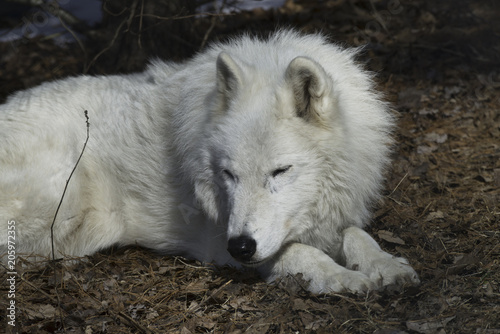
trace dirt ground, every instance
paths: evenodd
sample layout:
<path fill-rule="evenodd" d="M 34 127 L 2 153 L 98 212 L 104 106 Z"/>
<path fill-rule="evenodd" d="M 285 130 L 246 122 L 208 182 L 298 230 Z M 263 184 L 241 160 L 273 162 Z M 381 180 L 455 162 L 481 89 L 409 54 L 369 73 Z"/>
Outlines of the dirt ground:
<path fill-rule="evenodd" d="M 392 0 L 388 1 L 349 0 L 303 1 L 288 2 L 281 8 L 265 11 L 259 9 L 226 16 L 215 15 L 166 21 L 154 18 L 140 22 L 137 16 L 128 27 L 113 25 L 112 20 L 93 30 L 91 40 L 63 48 L 47 37 L 0 44 L 0 99 L 4 99 L 10 92 L 32 86 L 44 81 L 85 72 L 96 74 L 140 70 L 151 55 L 181 60 L 203 47 L 208 41 L 222 39 L 245 30 L 263 34 L 281 25 L 292 26 L 306 32 L 322 30 L 337 41 L 350 46 L 366 45 L 359 61 L 378 73 L 377 79 L 399 118 L 394 163 L 388 173 L 384 197 L 374 213 L 370 232 L 386 251 L 407 258 L 419 274 L 422 282 L 420 286 L 371 292 L 363 296 L 347 294 L 312 295 L 303 290 L 300 277 L 291 277 L 272 286 L 263 282 L 251 271 L 239 272 L 229 268 L 210 268 L 182 258 L 160 257 L 146 250 L 133 248 L 114 250 L 78 260 L 74 265 L 67 258 L 51 267 L 44 264 L 19 272 L 16 281 L 16 327 L 7 326 L 9 332 L 22 333 L 364 333 L 389 334 L 414 333 L 500 333 L 500 23 L 500 3 L 495 0 L 461 1 Z M 9 285 L 0 285 L 0 308 L 6 310 Z M 0 333 L 8 320 L 3 310 L 0 314 Z M 134 7 L 125 7 L 124 18 L 132 12 Z"/>

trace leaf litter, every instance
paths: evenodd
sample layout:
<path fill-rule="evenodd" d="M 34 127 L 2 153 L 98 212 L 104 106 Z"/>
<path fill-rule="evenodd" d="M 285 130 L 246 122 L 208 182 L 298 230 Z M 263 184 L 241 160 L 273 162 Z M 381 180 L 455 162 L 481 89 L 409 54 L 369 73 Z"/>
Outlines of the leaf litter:
<path fill-rule="evenodd" d="M 238 271 L 227 267 L 206 267 L 195 261 L 174 257 L 162 257 L 143 249 L 131 248 L 112 250 L 81 259 L 65 259 L 53 267 L 41 264 L 19 270 L 19 279 L 16 286 L 17 320 L 16 331 L 20 333 L 316 333 L 500 333 L 500 50 L 498 21 L 500 9 L 497 3 L 485 0 L 472 2 L 432 1 L 361 1 L 331 0 L 322 2 L 288 1 L 279 9 L 247 11 L 214 20 L 202 17 L 195 19 L 184 37 L 193 45 L 200 45 L 211 27 L 209 39 L 221 38 L 248 29 L 265 33 L 279 23 L 295 26 L 306 32 L 322 30 L 348 45 L 366 45 L 360 60 L 367 62 L 367 67 L 378 72 L 377 82 L 393 105 L 398 119 L 397 142 L 383 200 L 377 205 L 369 231 L 387 252 L 407 258 L 420 275 L 422 283 L 419 287 L 389 288 L 362 296 L 348 294 L 312 295 L 303 289 L 308 284 L 299 276 L 286 278 L 273 285 L 266 284 L 251 270 Z M 3 98 L 10 92 L 63 76 L 81 73 L 84 56 L 77 48 L 63 48 L 48 40 L 34 39 L 18 45 L 15 54 L 8 43 L 1 43 L 0 93 Z M 141 69 L 140 56 L 115 58 L 111 51 L 94 62 L 93 73 L 106 73 Z M 162 54 L 172 58 L 187 57 L 186 45 L 173 38 Z M 0 295 L 7 295 L 6 285 L 0 285 Z M 96 36 L 104 36 L 103 27 L 95 31 Z M 6 307 L 6 298 L 0 298 L 0 307 Z M 101 51 L 87 46 L 89 54 Z M 6 323 L 5 313 L 1 313 L 0 322 Z M 128 42 L 137 40 L 136 34 Z"/>

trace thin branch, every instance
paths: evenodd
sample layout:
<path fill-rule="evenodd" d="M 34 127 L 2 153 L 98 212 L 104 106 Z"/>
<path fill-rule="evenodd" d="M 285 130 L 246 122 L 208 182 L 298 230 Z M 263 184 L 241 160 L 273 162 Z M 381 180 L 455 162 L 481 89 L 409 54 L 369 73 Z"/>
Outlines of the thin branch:
<path fill-rule="evenodd" d="M 88 112 L 86 109 L 84 113 L 86 120 L 86 139 L 83 146 L 82 150 L 67 180 L 59 203 L 56 210 L 50 230 L 51 234 L 52 259 L 52 261 L 56 261 L 55 260 L 54 235 L 53 230 L 58 213 L 61 206 L 71 178 L 77 167 L 82 157 L 89 139 L 89 129 L 90 125 L 89 121 Z"/>
<path fill-rule="evenodd" d="M 66 25 L 65 21 L 62 17 L 58 15 L 57 17 L 59 20 L 64 29 L 66 29 L 72 36 L 76 41 L 80 48 L 83 52 L 84 54 L 85 64 L 87 63 L 88 57 L 85 47 L 83 43 L 78 36 L 70 27 Z M 84 70 L 86 66 L 86 65 L 84 65 Z"/>
<path fill-rule="evenodd" d="M 206 16 L 213 16 L 217 17 L 224 16 L 231 16 L 235 14 L 228 13 L 228 14 L 224 13 L 220 14 L 221 13 L 217 13 L 203 12 L 204 13 L 199 13 L 182 16 L 173 16 L 165 17 L 152 14 L 141 14 L 141 16 L 146 17 L 154 18 L 160 20 L 176 20 Z"/>
<path fill-rule="evenodd" d="M 102 49 L 92 60 L 87 66 L 84 72 L 87 73 L 91 66 L 96 62 L 98 58 L 112 47 L 117 39 L 124 24 L 128 22 L 123 20 L 116 30 L 114 35 L 111 41 L 106 48 Z"/>
<path fill-rule="evenodd" d="M 53 1 L 45 2 L 42 0 L 6 0 L 9 2 L 21 4 L 34 7 L 38 7 L 42 10 L 50 13 L 55 16 L 59 17 L 67 23 L 71 25 L 82 24 L 82 22 L 77 17 L 60 7 L 57 1 Z"/>
<path fill-rule="evenodd" d="M 125 313 L 123 312 L 119 312 L 117 313 L 113 312 L 113 314 L 115 314 L 121 318 L 129 327 L 133 327 L 134 328 L 140 332 L 146 334 L 150 334 L 155 333 L 155 332 L 145 327 L 136 321 L 131 317 Z"/>
<path fill-rule="evenodd" d="M 142 0 L 141 3 L 141 12 L 139 22 L 139 27 L 138 42 L 139 48 L 143 49 L 142 48 L 142 44 L 141 40 L 142 32 L 143 23 L 144 7 L 144 0 Z"/>
<path fill-rule="evenodd" d="M 207 30 L 200 46 L 200 50 L 202 50 L 204 48 L 210 34 L 215 27 L 216 26 L 216 22 L 217 16 L 212 16 L 211 19 L 211 24 L 209 28 Z M 222 14 L 223 9 L 226 4 L 226 0 L 224 0 L 221 5 L 219 9 L 219 14 Z"/>

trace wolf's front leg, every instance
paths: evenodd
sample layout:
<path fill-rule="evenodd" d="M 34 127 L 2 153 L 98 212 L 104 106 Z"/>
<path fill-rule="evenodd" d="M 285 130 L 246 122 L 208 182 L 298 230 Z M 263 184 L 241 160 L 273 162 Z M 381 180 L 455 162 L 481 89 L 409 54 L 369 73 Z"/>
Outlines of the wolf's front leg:
<path fill-rule="evenodd" d="M 360 228 L 354 227 L 349 227 L 343 231 L 343 250 L 347 268 L 360 271 L 368 276 L 379 286 L 384 286 L 392 284 L 416 284 L 420 283 L 418 276 L 414 269 L 409 265 L 407 260 L 403 258 L 394 256 L 383 251 L 373 238 Z"/>
<path fill-rule="evenodd" d="M 313 293 L 343 292 L 346 291 L 360 293 L 372 289 L 376 287 L 374 283 L 368 276 L 361 272 L 350 270 L 338 264 L 330 257 L 322 251 L 314 247 L 298 243 L 294 243 L 287 246 L 276 258 L 262 265 L 259 270 L 268 282 L 272 282 L 279 278 L 301 273 L 304 279 L 310 283 L 307 289 Z"/>

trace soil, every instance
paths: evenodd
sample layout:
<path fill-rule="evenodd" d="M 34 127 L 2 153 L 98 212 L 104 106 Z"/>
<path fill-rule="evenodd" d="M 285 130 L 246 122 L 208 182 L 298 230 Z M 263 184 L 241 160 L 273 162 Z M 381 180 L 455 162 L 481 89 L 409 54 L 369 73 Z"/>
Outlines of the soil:
<path fill-rule="evenodd" d="M 292 26 L 305 32 L 322 31 L 346 46 L 365 46 L 359 60 L 378 73 L 377 80 L 399 120 L 392 166 L 388 173 L 384 196 L 375 210 L 369 231 L 387 252 L 407 258 L 419 274 L 422 282 L 419 286 L 410 286 L 374 291 L 362 296 L 347 294 L 312 295 L 304 290 L 300 276 L 287 278 L 273 285 L 265 284 L 253 271 L 237 271 L 231 268 L 210 267 L 178 257 L 161 257 L 143 249 L 133 248 L 111 250 L 81 259 L 64 259 L 49 265 L 43 263 L 19 270 L 15 285 L 16 327 L 7 326 L 8 331 L 18 333 L 302 333 L 371 333 L 382 334 L 413 333 L 500 333 L 500 24 L 500 3 L 494 0 L 462 1 L 370 1 L 344 0 L 310 1 L 288 1 L 283 7 L 266 11 L 260 9 L 228 15 L 191 16 L 166 23 L 161 18 L 136 19 L 125 29 L 117 15 L 91 31 L 81 45 L 60 46 L 50 38 L 33 38 L 11 43 L 0 43 L 0 96 L 3 100 L 11 92 L 65 76 L 83 73 L 101 74 L 140 70 L 149 56 L 158 56 L 178 60 L 188 57 L 211 41 L 225 39 L 244 30 L 264 34 L 280 26 Z M 5 310 L 9 304 L 9 285 L 1 285 L 0 307 Z M 0 333 L 9 319 L 0 312 Z M 124 7 L 123 18 L 135 8 Z M 169 33 L 164 30 L 180 21 Z"/>

